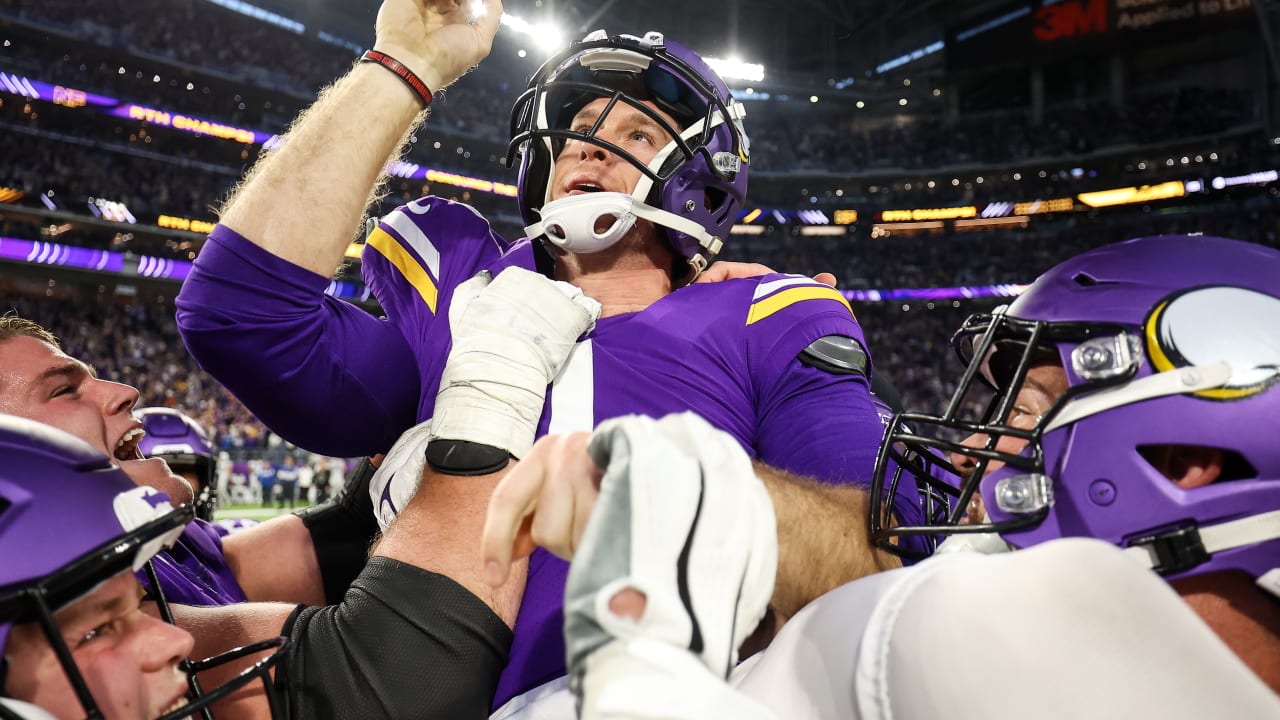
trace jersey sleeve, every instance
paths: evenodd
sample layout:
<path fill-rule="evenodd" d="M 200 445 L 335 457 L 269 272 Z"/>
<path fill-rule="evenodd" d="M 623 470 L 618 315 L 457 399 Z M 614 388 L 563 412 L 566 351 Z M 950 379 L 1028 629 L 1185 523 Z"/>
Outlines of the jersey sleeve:
<path fill-rule="evenodd" d="M 439 379 L 443 372 L 451 341 L 448 325 L 448 310 L 454 288 L 498 260 L 507 244 L 475 210 L 468 205 L 434 197 L 425 197 L 395 210 L 384 217 L 367 238 L 362 257 L 362 274 L 364 280 L 383 309 L 389 322 L 398 329 L 411 349 L 417 365 L 418 393 L 412 399 L 415 405 L 413 422 L 399 429 L 404 429 L 430 416 Z"/>
<path fill-rule="evenodd" d="M 467 205 L 429 195 L 403 206 L 384 216 L 367 239 L 362 256 L 362 277 L 388 316 L 408 338 L 421 335 L 421 329 L 445 313 L 451 290 L 499 258 L 507 244 L 478 212 Z"/>
<path fill-rule="evenodd" d="M 866 341 L 847 301 L 837 290 L 804 277 L 773 275 L 762 277 L 756 286 L 745 318 L 746 354 L 757 402 L 757 452 L 760 460 L 772 466 L 826 482 L 868 485 L 883 428 L 869 390 L 869 377 L 853 374 L 839 375 L 801 363 L 799 356 L 815 340 L 832 334 L 852 338 L 866 350 Z"/>
<path fill-rule="evenodd" d="M 371 454 L 387 450 L 403 428 L 413 424 L 418 382 L 412 349 L 394 325 L 324 293 L 330 280 L 277 257 L 221 224 L 209 237 L 176 300 L 178 328 L 186 346 L 199 365 L 231 391 L 258 419 L 290 442 L 315 452 L 343 458 Z"/>

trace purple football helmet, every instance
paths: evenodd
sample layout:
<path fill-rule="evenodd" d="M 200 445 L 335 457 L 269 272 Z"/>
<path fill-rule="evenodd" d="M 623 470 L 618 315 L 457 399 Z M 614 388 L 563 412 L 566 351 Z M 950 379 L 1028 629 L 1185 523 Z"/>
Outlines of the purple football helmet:
<path fill-rule="evenodd" d="M 997 533 L 1012 547 L 1025 547 L 1065 536 L 1095 537 L 1121 546 L 1138 561 L 1169 578 L 1232 570 L 1245 572 L 1280 595 L 1280 445 L 1275 439 L 1280 399 L 1280 251 L 1253 244 L 1201 235 L 1138 238 L 1087 252 L 1048 270 L 1008 307 L 970 317 L 953 340 L 967 368 L 943 417 L 903 413 L 882 447 L 873 486 L 872 533 L 889 550 L 894 536 L 934 537 L 959 533 Z M 1172 448 L 1218 455 L 1222 474 L 1210 484 L 1176 483 L 1161 470 L 1170 464 L 1159 456 Z M 1061 366 L 1067 388 L 1041 412 L 1019 414 L 1019 392 L 1032 367 Z M 890 515 L 897 490 L 921 494 L 921 504 L 947 498 L 946 508 L 921 526 L 899 523 Z M 914 458 L 938 449 L 973 473 L 954 486 L 930 476 Z M 965 420 L 963 401 L 978 381 L 996 390 L 983 418 Z M 967 510 L 976 493 L 987 515 L 974 522 Z M 948 434 L 975 434 L 968 444 L 938 438 Z M 1004 465 L 987 473 L 991 461 Z M 908 483 L 894 470 L 913 476 Z"/>
<path fill-rule="evenodd" d="M 661 228 L 676 254 L 688 261 L 690 274 L 696 277 L 719 252 L 744 203 L 750 157 L 749 144 L 741 123 L 746 111 L 732 97 L 725 83 L 695 52 L 652 31 L 642 38 L 625 35 L 610 37 L 598 30 L 547 61 L 531 79 L 529 86 L 513 106 L 507 165 L 520 155 L 519 203 L 531 237 L 544 237 L 568 249 L 561 224 L 548 217 L 555 161 L 566 141 L 575 140 L 601 147 L 634 165 L 643 174 L 630 197 L 622 196 L 624 208 L 598 209 L 596 215 L 614 215 L 618 229 L 626 216 L 645 218 Z M 623 108 L 636 108 L 661 126 L 674 139 L 646 165 L 623 149 L 595 135 L 609 113 Z M 575 130 L 569 126 L 578 110 L 599 97 L 610 101 L 592 128 Z M 643 102 L 650 101 L 677 120 L 681 127 L 673 127 Z M 595 199 L 571 199 L 571 203 L 592 205 Z M 601 204 L 612 193 L 596 193 Z M 588 222 L 588 234 L 596 232 Z"/>
<path fill-rule="evenodd" d="M 0 559 L 0 690 L 7 674 L 3 652 L 15 624 L 40 623 L 88 717 L 103 717 L 57 625 L 55 614 L 121 572 L 149 569 L 151 557 L 173 543 L 193 516 L 190 506 L 171 507 L 167 496 L 151 488 L 138 486 L 107 457 L 79 439 L 54 428 L 25 419 L 0 414 Z M 188 705 L 164 715 L 162 720 L 189 717 L 256 679 L 263 682 L 271 696 L 269 672 L 281 655 L 278 651 L 222 686 L 201 692 L 192 679 Z M 284 638 L 277 638 L 203 661 L 185 663 L 189 676 L 219 664 L 284 644 Z M 22 706 L 0 694 L 0 718 L 21 717 Z M 156 598 L 163 618 L 171 618 L 163 596 Z"/>
<path fill-rule="evenodd" d="M 214 510 L 217 504 L 216 479 L 216 460 L 208 434 L 200 423 L 178 410 L 164 407 L 149 407 L 135 410 L 134 414 L 143 425 L 145 435 L 139 443 L 139 451 L 146 457 L 161 457 L 176 473 L 193 472 L 201 483 L 195 494 L 194 505 L 197 517 L 212 522 Z"/>

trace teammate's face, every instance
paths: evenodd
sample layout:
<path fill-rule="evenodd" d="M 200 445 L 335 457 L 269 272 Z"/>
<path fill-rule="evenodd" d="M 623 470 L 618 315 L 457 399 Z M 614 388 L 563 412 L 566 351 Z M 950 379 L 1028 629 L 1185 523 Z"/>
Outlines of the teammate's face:
<path fill-rule="evenodd" d="M 115 459 L 137 484 L 150 486 L 167 494 L 175 505 L 193 501 L 191 489 L 184 479 L 173 474 L 162 459 L 141 459 L 136 450 L 138 435 L 130 433 L 142 426 L 131 414 L 139 395 L 134 387 L 99 379 L 90 367 L 40 339 L 26 336 L 19 336 L 0 342 L 0 412 L 36 420 L 72 434 Z"/>
<path fill-rule="evenodd" d="M 1054 363 L 1040 363 L 1029 368 L 1005 423 L 1010 427 L 1026 430 L 1033 429 L 1053 404 L 1069 388 L 1066 374 L 1061 365 Z M 1017 454 L 1027 445 L 1026 440 L 1002 434 L 993 449 L 1002 453 Z M 963 478 L 968 479 L 976 469 L 977 460 L 971 456 L 953 453 L 950 459 Z M 971 523 L 981 522 L 984 513 L 981 498 L 975 493 L 966 512 L 966 520 Z M 976 433 L 961 441 L 963 445 L 973 448 L 984 448 L 989 437 L 981 433 Z M 990 460 L 985 471 L 988 475 L 1004 465 L 1000 461 Z"/>
<path fill-rule="evenodd" d="M 551 192 L 551 200 L 597 191 L 632 193 L 641 176 L 640 170 L 623 158 L 602 147 L 581 141 L 569 140 L 557 157 Z M 658 123 L 641 111 L 619 101 L 607 115 L 595 136 L 626 151 L 647 165 L 661 149 L 671 142 L 672 138 Z M 609 102 L 609 98 L 599 98 L 585 105 L 575 116 L 570 125 L 569 130 L 585 132 L 591 129 Z M 675 120 L 646 100 L 646 104 L 673 127 L 679 127 Z"/>
<path fill-rule="evenodd" d="M 181 705 L 188 687 L 185 675 L 177 666 L 193 649 L 192 635 L 141 611 L 139 585 L 132 575 L 124 571 L 54 616 L 61 635 L 100 710 L 111 720 L 154 718 Z M 34 704 L 60 719 L 84 718 L 85 712 L 39 623 L 14 626 L 5 648 L 10 670 L 5 690 L 12 698 Z"/>

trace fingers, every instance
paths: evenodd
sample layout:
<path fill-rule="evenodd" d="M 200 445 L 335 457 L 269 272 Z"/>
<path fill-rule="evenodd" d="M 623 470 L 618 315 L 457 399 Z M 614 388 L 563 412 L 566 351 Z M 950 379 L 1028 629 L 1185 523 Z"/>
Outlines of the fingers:
<path fill-rule="evenodd" d="M 728 278 L 728 274 L 723 262 L 716 262 L 698 276 L 694 282 L 695 284 L 720 282 Z"/>
<path fill-rule="evenodd" d="M 473 15 L 474 25 L 479 32 L 481 37 L 485 39 L 487 43 L 484 47 L 486 53 L 491 49 L 493 40 L 498 30 L 503 12 L 502 0 L 485 0 L 481 2 L 472 2 L 472 6 L 481 11 Z"/>
<path fill-rule="evenodd" d="M 594 506 L 602 473 L 592 460 L 586 449 L 591 434 L 581 432 L 560 436 L 552 446 L 553 457 L 530 529 L 532 541 L 563 559 L 571 560 Z"/>
<path fill-rule="evenodd" d="M 533 542 L 564 560 L 572 560 L 573 544 L 572 526 L 576 516 L 573 484 L 553 480 L 545 485 L 537 505 L 537 511 L 533 518 L 530 530 Z"/>
<path fill-rule="evenodd" d="M 508 577 L 515 552 L 519 549 L 533 550 L 527 535 L 528 529 L 527 518 L 534 512 L 545 476 L 544 453 L 539 453 L 540 441 L 523 460 L 515 465 L 496 487 L 489 501 L 481 543 L 481 552 L 486 581 L 495 587 L 500 586 Z"/>
<path fill-rule="evenodd" d="M 712 265 L 698 277 L 695 283 L 705 283 L 718 282 L 726 280 L 755 277 L 775 273 L 774 269 L 759 263 L 746 263 L 726 261 L 718 261 Z"/>
<path fill-rule="evenodd" d="M 490 499 L 481 546 L 486 580 L 496 587 L 507 579 L 512 561 L 528 555 L 536 544 L 567 560 L 571 557 L 594 503 L 600 472 L 585 451 L 589 433 L 581 432 L 541 438 L 518 464 L 499 482 Z"/>
<path fill-rule="evenodd" d="M 827 285 L 833 288 L 837 286 L 837 279 L 833 274 L 824 272 L 814 276 L 814 280 L 819 283 Z"/>

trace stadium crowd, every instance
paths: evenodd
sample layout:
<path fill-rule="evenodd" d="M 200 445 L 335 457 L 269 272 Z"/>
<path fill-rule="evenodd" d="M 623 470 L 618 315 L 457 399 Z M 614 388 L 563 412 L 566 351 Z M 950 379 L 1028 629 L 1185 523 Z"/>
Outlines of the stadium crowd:
<path fill-rule="evenodd" d="M 1097 99 L 1047 106 L 1041 124 L 1033 123 L 1029 111 L 1020 109 L 964 115 L 952 120 L 930 115 L 910 115 L 877 121 L 845 113 L 760 113 L 753 134 L 794 139 L 785 164 L 764 153 L 762 170 L 814 171 L 853 167 L 861 171 L 935 168 L 956 165 L 1006 165 L 1034 159 L 1082 156 L 1106 147 L 1153 144 L 1220 133 L 1259 120 L 1262 112 L 1252 91 L 1201 87 L 1187 87 L 1164 91 L 1136 93 L 1118 108 L 1109 101 Z"/>
<path fill-rule="evenodd" d="M 316 92 L 350 67 L 354 52 L 199 0 L 94 3 L 90 9 L 66 0 L 24 4 L 10 1 L 0 11 L 23 23 L 39 23 L 41 27 L 13 26 L 15 47 L 0 57 L 0 69 L 54 74 L 52 80 L 104 93 L 121 93 L 126 101 L 174 106 L 190 112 L 208 112 L 217 120 L 277 133 Z M 1133 92 L 1119 108 L 1105 98 L 1053 103 L 1045 108 L 1042 122 L 1033 124 L 1028 109 L 1014 108 L 944 119 L 934 113 L 869 116 L 845 99 L 831 101 L 835 110 L 796 101 L 752 103 L 751 116 L 754 161 L 758 170 L 789 173 L 922 170 L 1083 156 L 1108 147 L 1161 144 L 1188 138 L 1210 137 L 1259 122 L 1263 112 L 1254 93 L 1249 89 L 1191 86 Z M 427 134 L 432 138 L 462 138 L 485 145 L 471 165 L 492 174 L 496 168 L 489 160 L 506 135 L 510 106 L 522 87 L 511 81 L 534 70 L 530 59 L 521 70 L 483 66 L 440 93 Z M 50 24 L 71 37 L 97 44 L 92 52 L 55 43 L 41 34 Z M 278 61 L 281 52 L 296 60 L 282 67 Z M 146 16 L 146 22 L 120 20 Z"/>
<path fill-rule="evenodd" d="M 954 287 L 999 284 L 1024 284 L 1030 282 L 1038 273 L 1081 251 L 1130 237 L 1148 234 L 1202 233 L 1244 239 L 1273 247 L 1280 245 L 1280 208 L 1274 195 L 1263 195 L 1251 201 L 1229 201 L 1199 208 L 1197 212 L 1163 216 L 1140 210 L 1104 216 L 1073 214 L 1031 222 L 1027 227 L 963 231 L 949 229 L 928 231 L 889 230 L 881 238 L 863 230 L 850 237 L 807 237 L 783 230 L 760 236 L 737 236 L 726 247 L 724 258 L 762 263 L 789 272 L 811 275 L 824 271 L 836 275 L 843 289 L 876 289 Z"/>

